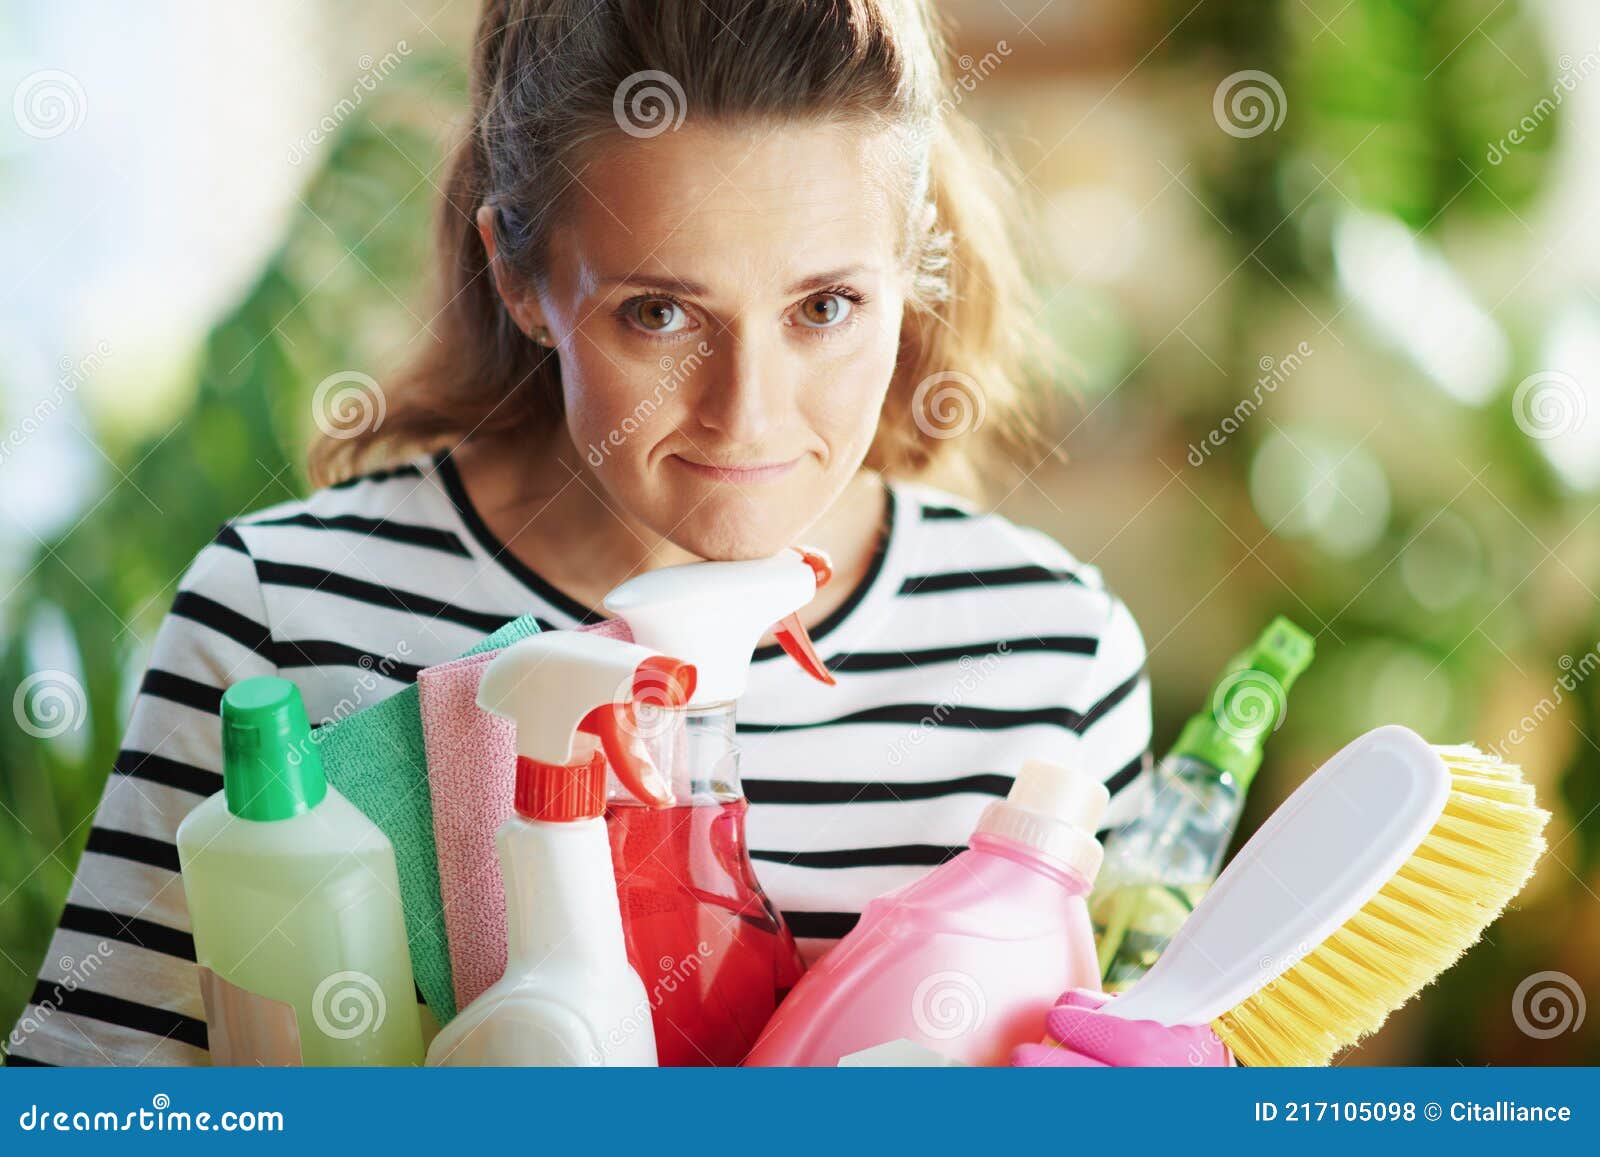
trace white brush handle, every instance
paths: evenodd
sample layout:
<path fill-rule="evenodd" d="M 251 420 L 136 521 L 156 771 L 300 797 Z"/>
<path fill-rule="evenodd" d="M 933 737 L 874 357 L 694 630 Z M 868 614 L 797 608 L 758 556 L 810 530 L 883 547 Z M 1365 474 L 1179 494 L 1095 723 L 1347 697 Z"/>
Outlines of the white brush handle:
<path fill-rule="evenodd" d="M 1442 812 L 1451 789 L 1450 773 L 1442 758 L 1419 734 L 1392 724 L 1367 733 L 1338 751 L 1277 809 L 1233 859 L 1151 969 L 1130 991 L 1107 1004 L 1104 1011 L 1119 1018 L 1153 1020 L 1168 1026 L 1207 1024 L 1277 979 L 1346 922 L 1392 878 L 1427 835 Z"/>

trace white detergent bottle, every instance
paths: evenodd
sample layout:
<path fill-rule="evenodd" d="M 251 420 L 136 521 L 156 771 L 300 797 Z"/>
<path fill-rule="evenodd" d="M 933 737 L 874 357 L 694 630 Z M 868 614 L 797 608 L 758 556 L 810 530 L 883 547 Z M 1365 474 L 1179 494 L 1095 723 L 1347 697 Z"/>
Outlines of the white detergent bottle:
<path fill-rule="evenodd" d="M 627 957 L 605 819 L 608 765 L 627 788 L 653 807 L 671 804 L 671 794 L 639 740 L 633 705 L 645 698 L 669 707 L 687 701 L 694 691 L 695 668 L 641 646 L 587 633 L 548 632 L 509 646 L 488 664 L 479 687 L 478 705 L 488 712 L 514 721 L 518 730 L 515 813 L 495 835 L 507 897 L 508 959 L 506 973 L 439 1032 L 427 1053 L 430 1066 L 655 1066 L 657 1058 L 651 1008 L 644 985 Z"/>

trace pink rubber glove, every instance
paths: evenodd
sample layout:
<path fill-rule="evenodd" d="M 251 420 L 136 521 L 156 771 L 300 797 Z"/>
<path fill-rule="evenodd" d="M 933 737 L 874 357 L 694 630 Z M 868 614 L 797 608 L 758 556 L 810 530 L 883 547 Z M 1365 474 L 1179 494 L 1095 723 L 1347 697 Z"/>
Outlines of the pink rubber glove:
<path fill-rule="evenodd" d="M 1046 1017 L 1046 1042 L 1022 1045 L 1013 1051 L 1011 1065 L 1029 1067 L 1114 1067 L 1159 1066 L 1228 1067 L 1234 1064 L 1233 1056 L 1208 1025 L 1167 1027 L 1153 1021 L 1119 1019 L 1099 1010 L 1114 997 L 1088 989 L 1074 988 L 1065 993 Z"/>

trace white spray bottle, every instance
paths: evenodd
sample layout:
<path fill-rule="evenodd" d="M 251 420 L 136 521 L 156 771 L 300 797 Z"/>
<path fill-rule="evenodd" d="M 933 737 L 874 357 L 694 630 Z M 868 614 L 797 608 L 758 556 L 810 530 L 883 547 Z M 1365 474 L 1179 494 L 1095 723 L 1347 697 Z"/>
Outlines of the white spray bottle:
<path fill-rule="evenodd" d="M 510 646 L 488 664 L 480 684 L 478 706 L 517 723 L 516 811 L 496 835 L 507 898 L 508 962 L 505 974 L 444 1028 L 427 1051 L 430 1066 L 654 1066 L 657 1060 L 653 1024 L 645 987 L 627 957 L 604 815 L 608 765 L 629 790 L 650 806 L 667 806 L 672 795 L 639 740 L 633 708 L 642 700 L 673 707 L 693 696 L 695 668 L 642 646 L 587 633 L 549 632 Z"/>

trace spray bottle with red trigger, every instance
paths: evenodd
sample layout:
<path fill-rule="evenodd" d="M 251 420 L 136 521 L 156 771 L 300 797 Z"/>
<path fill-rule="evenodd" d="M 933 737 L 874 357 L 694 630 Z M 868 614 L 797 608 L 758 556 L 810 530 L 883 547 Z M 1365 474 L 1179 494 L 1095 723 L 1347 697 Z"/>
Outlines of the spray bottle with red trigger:
<path fill-rule="evenodd" d="M 661 1065 L 739 1065 L 804 967 L 792 936 L 756 878 L 745 842 L 746 801 L 740 780 L 733 704 L 745 690 L 752 653 L 768 630 L 813 679 L 834 684 L 797 615 L 831 576 L 828 561 L 821 552 L 792 548 L 766 559 L 703 562 L 645 572 L 613 589 L 604 600 L 606 611 L 626 621 L 636 643 L 683 658 L 697 669 L 696 688 L 684 704 L 640 713 L 639 725 L 676 802 L 657 811 L 618 794 L 610 803 L 607 819 L 630 958 L 649 990 Z"/>
<path fill-rule="evenodd" d="M 642 700 L 668 707 L 688 701 L 696 683 L 694 667 L 638 645 L 586 632 L 543 633 L 507 647 L 488 664 L 481 679 L 477 705 L 516 724 L 515 813 L 495 833 L 507 899 L 508 955 L 506 973 L 441 1030 L 427 1051 L 429 1065 L 655 1065 L 656 1052 L 645 987 L 628 959 L 605 823 L 608 766 L 645 812 L 671 803 L 669 787 L 638 738 L 637 711 Z"/>

